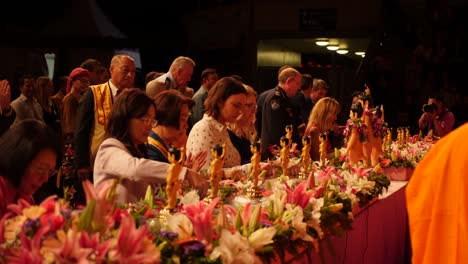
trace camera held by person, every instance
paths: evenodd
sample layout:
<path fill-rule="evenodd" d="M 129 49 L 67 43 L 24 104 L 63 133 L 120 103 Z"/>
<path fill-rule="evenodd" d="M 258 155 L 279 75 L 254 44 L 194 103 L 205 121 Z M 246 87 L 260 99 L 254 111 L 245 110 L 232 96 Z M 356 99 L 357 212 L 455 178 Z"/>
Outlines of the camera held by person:
<path fill-rule="evenodd" d="M 435 95 L 437 96 L 430 96 L 427 103 L 422 106 L 423 113 L 418 121 L 418 125 L 421 132 L 431 134 L 430 131 L 432 130 L 434 136 L 439 137 L 445 136 L 447 134 L 454 128 L 455 118 L 452 112 L 451 112 L 446 108 L 442 98 L 443 97 Z"/>
<path fill-rule="evenodd" d="M 430 103 L 432 104 L 424 104 L 423 107 L 423 112 L 428 113 L 432 113 L 437 112 L 437 108 L 438 109 L 436 104 Z"/>

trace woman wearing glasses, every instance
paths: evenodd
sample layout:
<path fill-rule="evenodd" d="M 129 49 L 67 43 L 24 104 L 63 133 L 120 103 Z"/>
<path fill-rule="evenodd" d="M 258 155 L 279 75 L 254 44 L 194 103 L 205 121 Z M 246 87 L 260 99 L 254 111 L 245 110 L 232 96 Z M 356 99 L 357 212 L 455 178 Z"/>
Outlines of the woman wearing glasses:
<path fill-rule="evenodd" d="M 0 139 L 0 146 L 2 146 L 2 151 L 0 151 L 0 218 L 7 212 L 7 206 L 12 203 L 16 203 L 19 199 L 23 199 L 32 204 L 34 204 L 33 194 L 47 181 L 49 177 L 55 174 L 55 168 L 57 163 L 61 156 L 61 143 L 57 140 L 58 136 L 53 130 L 42 122 L 32 119 L 25 119 L 11 127 Z"/>
<path fill-rule="evenodd" d="M 124 90 L 117 98 L 113 105 L 108 124 L 106 128 L 106 138 L 100 146 L 98 150 L 94 166 L 94 185 L 96 186 L 106 180 L 111 179 L 122 180 L 117 188 L 117 201 L 122 203 L 135 202 L 144 197 L 148 185 L 152 186 L 166 183 L 167 171 L 170 165 L 165 163 L 148 159 L 147 149 L 145 144 L 152 129 L 158 123 L 155 119 L 155 105 L 153 100 L 142 91 L 138 89 L 133 88 Z M 196 172 L 184 167 L 179 175 L 179 179 L 188 181 L 193 189 L 199 189 L 202 196 L 206 190 L 207 185 Z"/>
<path fill-rule="evenodd" d="M 246 164 L 250 162 L 252 155 L 250 148 L 251 148 L 251 143 L 255 140 L 257 136 L 257 132 L 255 126 L 255 118 L 257 106 L 256 102 L 257 94 L 253 88 L 247 85 L 243 85 L 247 92 L 246 103 L 242 110 L 242 114 L 232 123 L 227 124 L 229 134 L 231 141 L 238 151 L 241 157 L 241 164 Z"/>

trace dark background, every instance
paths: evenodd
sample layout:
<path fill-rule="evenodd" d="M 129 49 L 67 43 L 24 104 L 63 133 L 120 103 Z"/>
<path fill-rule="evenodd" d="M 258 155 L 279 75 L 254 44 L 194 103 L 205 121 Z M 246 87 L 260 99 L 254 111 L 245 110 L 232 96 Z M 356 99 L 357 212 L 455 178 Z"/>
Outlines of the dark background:
<path fill-rule="evenodd" d="M 254 5 L 254 0 L 122 1 L 98 0 L 94 2 L 125 37 L 121 38 L 99 32 L 85 1 L 71 0 L 67 1 L 45 1 L 39 2 L 13 1 L 10 8 L 2 7 L 0 22 L 0 77 L 9 79 L 14 87 L 16 78 L 26 72 L 41 75 L 46 71 L 42 55 L 48 51 L 56 54 L 55 76 L 66 75 L 88 57 L 93 57 L 108 65 L 115 49 L 126 48 L 139 48 L 142 66 L 137 75 L 137 86 L 143 87 L 145 74 L 151 70 L 166 72 L 173 59 L 179 55 L 190 56 L 198 63 L 189 86 L 196 90 L 200 85 L 199 75 L 205 67 L 216 67 L 222 76 L 239 74 L 259 92 L 273 87 L 276 83 L 276 74 L 278 67 L 256 67 L 255 42 L 262 39 L 292 37 L 297 38 L 313 36 L 325 32 L 333 31 L 333 16 L 345 16 L 349 19 L 366 16 L 366 9 L 361 13 L 350 12 L 338 13 L 332 8 L 317 14 L 318 18 L 311 23 L 301 22 L 296 32 L 257 32 L 254 26 L 248 24 L 235 39 L 240 39 L 233 45 L 231 31 L 236 28 L 240 21 L 234 21 L 221 32 L 213 30 L 218 21 L 228 24 L 229 17 L 222 13 L 215 14 L 212 24 L 204 22 L 204 27 L 194 29 L 187 20 L 195 14 L 219 10 L 219 8 L 240 5 L 247 8 Z M 467 4 L 463 1 L 445 1 L 423 0 L 410 1 L 382 0 L 378 10 L 374 10 L 381 18 L 373 27 L 353 34 L 367 35 L 370 41 L 365 58 L 359 62 L 339 58 L 333 55 L 303 53 L 299 70 L 325 80 L 331 84 L 330 94 L 342 103 L 343 109 L 340 122 L 346 119 L 352 91 L 363 89 L 364 82 L 372 86 L 376 104 L 385 104 L 387 120 L 393 126 L 410 126 L 415 130 L 415 123 L 421 112 L 421 108 L 430 94 L 443 94 L 447 104 L 455 114 L 459 125 L 467 121 L 466 53 L 464 49 L 466 45 Z M 201 48 L 195 44 L 197 35 L 203 36 L 211 31 L 222 43 L 224 39 L 227 44 Z M 297 20 L 307 20 L 296 14 L 277 18 L 268 17 L 264 19 Z M 296 1 L 284 1 L 284 5 L 291 5 Z M 197 18 L 203 20 L 203 15 Z"/>

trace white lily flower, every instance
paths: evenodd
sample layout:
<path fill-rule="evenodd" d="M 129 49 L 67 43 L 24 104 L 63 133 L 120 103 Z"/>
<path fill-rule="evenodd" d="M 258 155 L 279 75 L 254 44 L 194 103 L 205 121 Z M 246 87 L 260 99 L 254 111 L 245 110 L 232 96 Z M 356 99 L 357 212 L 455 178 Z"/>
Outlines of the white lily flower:
<path fill-rule="evenodd" d="M 257 230 L 250 235 L 248 239 L 250 246 L 254 248 L 254 250 L 257 250 L 262 248 L 266 245 L 273 243 L 273 237 L 275 236 L 276 232 L 276 228 L 272 227 L 267 227 L 269 228 L 262 228 Z"/>

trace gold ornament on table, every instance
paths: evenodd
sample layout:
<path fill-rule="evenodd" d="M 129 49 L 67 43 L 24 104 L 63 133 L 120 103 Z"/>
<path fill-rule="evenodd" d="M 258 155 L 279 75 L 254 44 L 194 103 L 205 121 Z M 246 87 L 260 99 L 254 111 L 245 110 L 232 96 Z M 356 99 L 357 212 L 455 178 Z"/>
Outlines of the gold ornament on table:
<path fill-rule="evenodd" d="M 288 125 L 285 127 L 286 135 L 287 140 L 288 138 L 289 143 L 288 147 L 291 148 L 292 142 L 293 131 L 293 127 L 292 125 Z"/>
<path fill-rule="evenodd" d="M 323 169 L 326 165 L 327 153 L 328 139 L 328 135 L 325 131 L 323 134 L 322 132 L 319 136 L 320 145 L 319 145 L 320 163 L 320 164 Z"/>
<path fill-rule="evenodd" d="M 185 155 L 184 148 L 179 149 L 175 147 L 171 147 L 168 152 L 168 159 L 170 166 L 167 171 L 168 173 L 166 187 L 166 192 L 168 199 L 167 205 L 164 209 L 171 211 L 175 208 L 177 200 L 177 194 L 180 188 L 180 183 L 179 176 L 182 170 L 185 159 Z"/>
<path fill-rule="evenodd" d="M 211 202 L 211 200 L 217 197 L 219 188 L 219 183 L 222 179 L 223 175 L 223 170 L 225 158 L 225 150 L 226 144 L 220 145 L 218 144 L 211 148 L 211 154 L 213 158 L 208 171 L 208 174 L 210 178 L 211 192 L 210 196 L 206 197 L 205 200 L 207 202 Z"/>
<path fill-rule="evenodd" d="M 387 130 L 386 141 L 386 151 L 388 154 L 391 150 L 392 141 L 393 137 L 392 132 L 392 128 L 390 128 Z"/>
<path fill-rule="evenodd" d="M 352 124 L 350 130 L 350 134 L 349 139 L 347 143 L 346 154 L 349 158 L 349 163 L 352 165 L 358 164 L 362 159 L 364 155 L 363 152 L 363 145 L 360 138 L 360 134 L 358 130 L 358 124 L 360 127 L 360 122 L 362 122 L 358 115 L 359 109 L 359 104 L 356 104 L 356 107 L 353 111 L 353 107 L 350 111 L 350 117 L 347 124 Z"/>
<path fill-rule="evenodd" d="M 403 138 L 402 129 L 403 128 L 399 127 L 397 129 L 397 141 L 399 146 L 401 147 L 403 144 Z"/>
<path fill-rule="evenodd" d="M 305 179 L 308 174 L 309 167 L 311 158 L 310 155 L 311 145 L 311 141 L 310 136 L 305 135 L 305 136 L 302 137 L 302 143 L 303 147 L 302 148 L 301 158 L 302 166 L 302 170 L 299 175 L 300 180 L 301 179 Z"/>
<path fill-rule="evenodd" d="M 249 178 L 252 180 L 252 187 L 247 190 L 247 196 L 250 198 L 257 198 L 261 197 L 261 192 L 258 187 L 258 180 L 260 173 L 261 167 L 260 169 L 261 153 L 261 142 L 262 141 L 258 140 L 257 141 L 253 141 L 250 146 L 250 149 L 252 153 L 251 162 L 251 166 Z"/>
<path fill-rule="evenodd" d="M 280 144 L 282 148 L 281 147 L 280 153 L 281 165 L 282 171 L 282 175 L 280 176 L 287 176 L 287 173 L 289 162 L 290 143 L 288 138 L 285 136 L 284 136 L 280 138 Z"/>
<path fill-rule="evenodd" d="M 410 136 L 410 131 L 409 127 L 406 127 L 405 130 L 405 139 L 406 143 L 408 143 L 410 139 L 411 135 Z"/>

